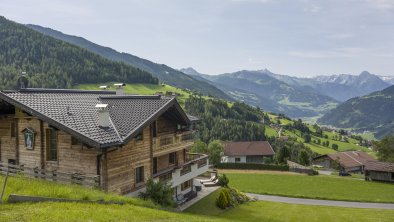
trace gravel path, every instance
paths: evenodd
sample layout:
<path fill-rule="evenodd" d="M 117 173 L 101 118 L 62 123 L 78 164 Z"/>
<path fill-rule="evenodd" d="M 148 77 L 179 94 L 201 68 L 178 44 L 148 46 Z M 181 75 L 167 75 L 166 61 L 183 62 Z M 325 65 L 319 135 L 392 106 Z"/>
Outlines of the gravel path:
<path fill-rule="evenodd" d="M 389 209 L 394 210 L 394 204 L 384 203 L 377 203 L 361 202 L 339 201 L 327 200 L 313 199 L 297 198 L 287 197 L 268 195 L 255 194 L 249 193 L 245 193 L 249 196 L 254 198 L 258 200 L 278 202 L 296 204 L 312 205 L 331 206 L 344 207 L 355 208 L 362 208 L 385 209 Z"/>

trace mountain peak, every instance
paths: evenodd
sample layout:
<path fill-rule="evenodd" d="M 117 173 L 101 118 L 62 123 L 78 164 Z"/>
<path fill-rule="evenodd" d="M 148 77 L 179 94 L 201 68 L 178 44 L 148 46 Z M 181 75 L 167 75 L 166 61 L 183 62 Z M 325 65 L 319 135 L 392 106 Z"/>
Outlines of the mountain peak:
<path fill-rule="evenodd" d="M 367 71 L 362 71 L 364 72 L 361 72 L 359 76 L 370 76 L 374 74 L 371 74 L 371 73 Z"/>
<path fill-rule="evenodd" d="M 186 74 L 191 75 L 198 75 L 202 74 L 200 73 L 193 68 L 191 67 L 187 67 L 189 68 L 182 68 L 178 70 Z"/>

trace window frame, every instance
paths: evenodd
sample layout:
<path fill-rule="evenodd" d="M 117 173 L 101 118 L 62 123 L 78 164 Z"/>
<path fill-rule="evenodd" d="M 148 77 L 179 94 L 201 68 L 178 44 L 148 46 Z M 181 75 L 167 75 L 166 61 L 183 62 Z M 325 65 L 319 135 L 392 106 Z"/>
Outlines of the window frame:
<path fill-rule="evenodd" d="M 51 128 L 47 128 L 45 133 L 46 135 L 46 160 L 49 161 L 58 161 L 58 135 L 57 130 Z"/>
<path fill-rule="evenodd" d="M 193 179 L 189 180 L 188 180 L 182 183 L 181 186 L 181 191 L 184 191 L 192 187 L 192 181 Z"/>
<path fill-rule="evenodd" d="M 143 184 L 145 180 L 144 170 L 144 166 L 138 166 L 140 167 L 136 167 L 134 171 L 134 175 L 135 175 L 134 177 L 136 186 Z"/>
<path fill-rule="evenodd" d="M 175 165 L 176 164 L 177 158 L 176 152 L 173 152 L 168 154 L 169 156 L 169 165 Z"/>

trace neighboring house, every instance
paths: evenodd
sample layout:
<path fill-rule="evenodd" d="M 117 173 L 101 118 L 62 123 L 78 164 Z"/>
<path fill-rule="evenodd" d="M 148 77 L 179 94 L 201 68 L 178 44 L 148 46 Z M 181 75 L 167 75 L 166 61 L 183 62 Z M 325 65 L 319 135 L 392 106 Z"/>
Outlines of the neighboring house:
<path fill-rule="evenodd" d="M 365 165 L 365 179 L 368 180 L 379 181 L 390 182 L 394 183 L 394 163 L 386 162 L 368 161 Z"/>
<path fill-rule="evenodd" d="M 361 151 L 347 151 L 345 152 L 340 152 L 329 154 L 319 156 L 313 159 L 312 162 L 313 165 L 318 165 L 322 166 L 327 169 L 338 169 L 342 171 L 349 172 L 364 172 L 364 166 L 367 161 L 377 161 L 366 153 Z"/>
<path fill-rule="evenodd" d="M 156 95 L 151 96 L 125 95 L 109 91 L 97 91 L 49 89 L 0 90 L 0 161 L 6 162 L 44 170 L 85 175 L 98 175 L 100 179 L 100 187 L 106 191 L 124 194 L 139 190 L 144 187 L 147 180 L 152 177 L 158 180 L 168 180 L 174 188 L 174 195 L 185 194 L 193 189 L 193 178 L 209 170 L 207 155 L 190 154 L 186 151 L 194 144 L 194 133 L 191 129 L 192 122 L 190 118 L 197 121 L 194 117 L 188 117 L 175 98 Z"/>
<path fill-rule="evenodd" d="M 252 141 L 248 142 L 229 142 L 224 145 L 224 154 L 222 158 L 221 162 L 238 163 L 263 163 L 263 158 L 265 157 L 272 158 L 275 153 L 270 144 L 266 141 Z"/>

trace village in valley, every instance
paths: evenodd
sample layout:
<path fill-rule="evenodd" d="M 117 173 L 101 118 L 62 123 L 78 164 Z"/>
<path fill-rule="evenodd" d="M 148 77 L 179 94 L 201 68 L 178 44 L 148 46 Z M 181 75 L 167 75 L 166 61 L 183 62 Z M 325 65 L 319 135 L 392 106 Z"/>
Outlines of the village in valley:
<path fill-rule="evenodd" d="M 203 6 L 194 1 L 179 3 L 127 3 L 133 13 L 125 13 L 120 20 L 115 18 L 126 7 L 107 2 L 95 5 L 78 3 L 49 4 L 38 10 L 41 14 L 15 16 L 11 13 L 20 3 L 0 3 L 0 12 L 10 16 L 0 18 L 0 221 L 266 221 L 285 222 L 294 221 L 323 222 L 327 221 L 392 222 L 394 218 L 394 76 L 372 74 L 366 71 L 358 75 L 342 74 L 306 75 L 315 68 L 321 73 L 334 72 L 333 65 L 343 68 L 352 64 L 365 65 L 379 63 L 374 60 L 368 63 L 361 58 L 369 53 L 347 42 L 348 48 L 338 48 L 343 42 L 357 37 L 340 33 L 328 35 L 330 28 L 339 26 L 342 22 L 328 5 L 348 7 L 348 2 L 334 3 L 295 1 L 294 9 L 278 1 L 240 1 L 218 1 L 217 5 Z M 96 42 L 106 42 L 105 36 L 110 34 L 111 47 L 125 47 L 133 43 L 149 45 L 148 54 L 180 63 L 199 55 L 199 48 L 206 50 L 196 64 L 205 63 L 222 74 L 202 74 L 191 68 L 175 68 L 130 54 L 97 44 L 76 35 L 70 35 L 31 23 L 56 12 L 76 15 L 72 20 L 53 19 L 53 27 L 72 27 L 84 34 L 93 29 Z M 275 41 L 285 41 L 275 47 L 264 60 L 276 64 L 273 56 L 281 57 L 279 68 L 292 64 L 298 75 L 275 74 L 267 69 L 245 70 L 243 65 L 260 67 L 262 63 L 250 57 L 246 63 L 238 62 L 245 51 L 263 53 Z M 292 35 L 278 34 L 280 27 L 306 37 L 312 32 L 307 23 L 320 31 L 321 20 L 309 16 L 326 11 L 336 25 L 326 25 L 323 38 L 315 32 L 307 42 L 287 44 L 294 40 Z M 385 1 L 365 1 L 357 7 L 362 15 L 372 14 L 389 22 L 394 5 Z M 335 42 L 334 53 L 328 50 L 299 52 L 291 47 L 301 45 L 311 47 L 318 36 L 326 42 Z M 256 24 L 264 24 L 264 33 L 247 34 L 246 30 L 263 29 Z M 374 48 L 373 54 L 381 59 L 391 56 Z M 359 12 L 351 12 L 345 23 L 357 20 Z M 115 13 L 104 16 L 98 11 L 113 7 Z M 158 56 L 171 42 L 176 45 L 162 57 Z M 245 36 L 257 36 L 259 41 L 249 43 Z M 282 20 L 270 14 L 268 8 L 280 13 Z M 239 70 L 231 73 L 225 68 L 233 65 Z M 228 33 L 222 39 L 208 34 Z M 10 15 L 2 10 L 2 6 L 9 6 Z M 284 17 L 292 26 L 282 24 Z M 189 28 L 201 22 L 203 27 Z M 357 26 L 363 33 L 367 26 Z M 139 22 L 150 25 L 141 28 Z M 298 57 L 295 62 L 286 57 Z M 346 66 L 341 66 L 342 60 L 346 60 Z M 181 51 L 190 46 L 191 51 Z M 279 53 L 286 46 L 288 51 Z M 230 54 L 228 43 L 233 47 Z M 227 25 L 232 28 L 220 30 Z M 330 60 L 328 66 L 323 60 Z M 285 5 L 283 10 L 276 7 Z M 216 51 L 207 50 L 217 47 Z M 120 22 L 121 28 L 114 21 Z"/>

